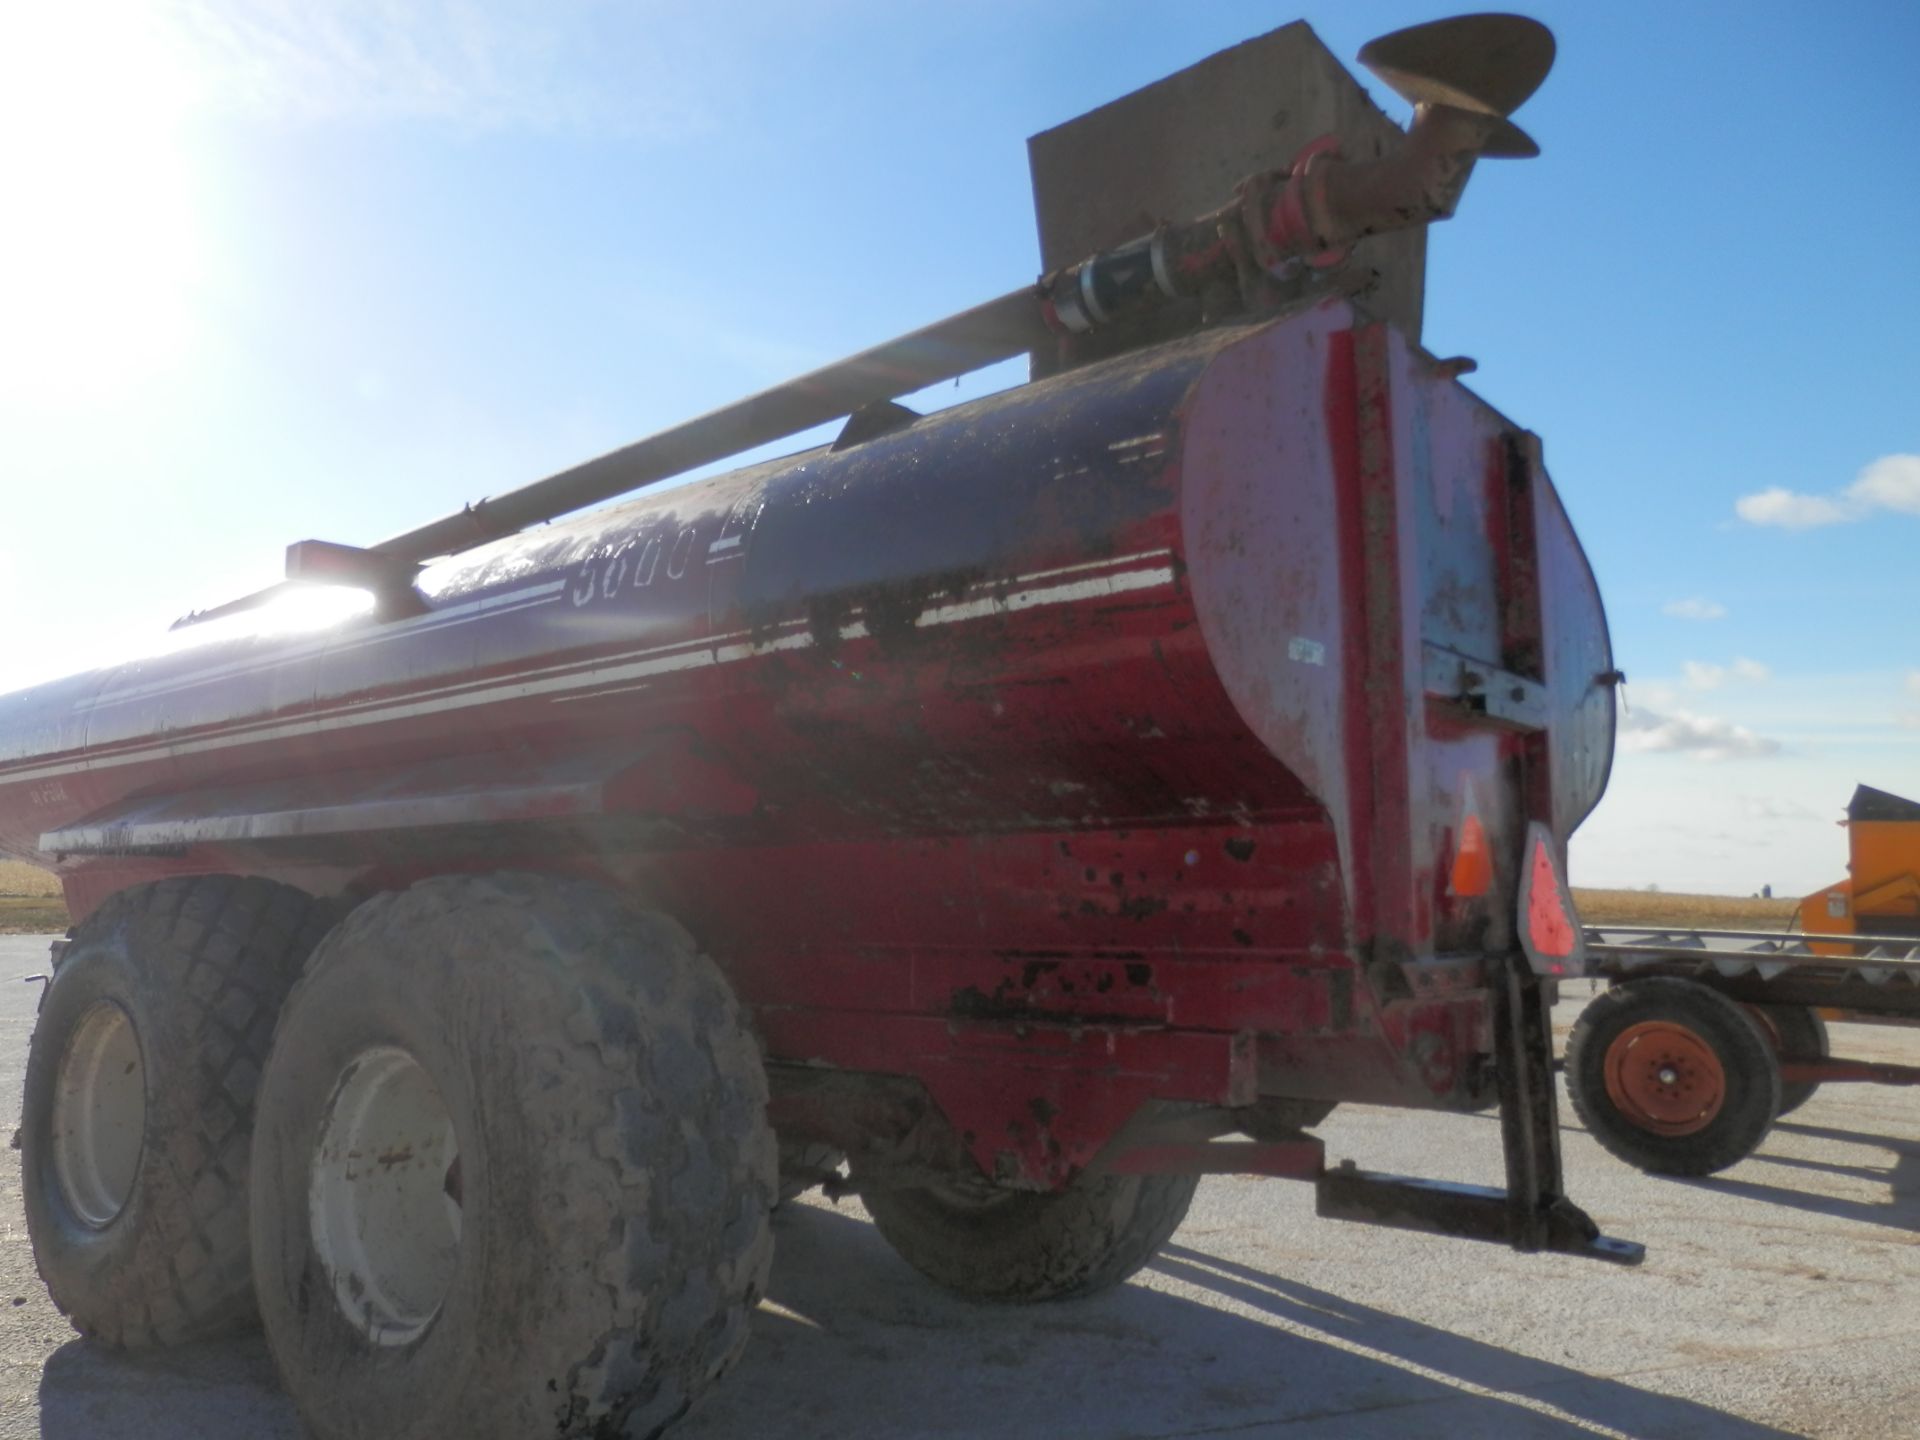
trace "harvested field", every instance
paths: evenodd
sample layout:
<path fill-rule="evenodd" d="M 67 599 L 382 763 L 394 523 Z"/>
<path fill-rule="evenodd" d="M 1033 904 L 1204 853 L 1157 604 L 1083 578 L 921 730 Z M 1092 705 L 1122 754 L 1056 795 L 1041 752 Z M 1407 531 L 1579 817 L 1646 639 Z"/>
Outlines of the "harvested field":
<path fill-rule="evenodd" d="M 1724 896 L 1676 894 L 1633 890 L 1575 889 L 1574 896 L 1581 920 L 1587 924 L 1704 929 L 1775 930 L 1787 928 L 1800 901 L 1794 898 L 1761 899 Z"/>
<path fill-rule="evenodd" d="M 58 879 L 48 872 L 16 861 L 0 861 L 0 934 L 55 933 L 66 930 L 69 922 Z"/>
<path fill-rule="evenodd" d="M 51 872 L 16 861 L 0 860 L 0 896 L 59 896 L 61 892 L 60 881 Z"/>

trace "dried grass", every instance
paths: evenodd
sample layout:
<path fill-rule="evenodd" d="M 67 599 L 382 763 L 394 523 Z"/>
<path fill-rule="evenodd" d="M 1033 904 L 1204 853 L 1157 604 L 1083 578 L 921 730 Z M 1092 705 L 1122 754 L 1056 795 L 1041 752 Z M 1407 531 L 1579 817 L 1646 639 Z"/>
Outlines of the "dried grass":
<path fill-rule="evenodd" d="M 61 895 L 61 886 L 57 877 L 51 872 L 18 861 L 0 860 L 0 896 L 24 896 L 43 897 Z"/>
<path fill-rule="evenodd" d="M 34 934 L 63 932 L 68 928 L 69 920 L 59 881 L 52 873 L 17 861 L 0 860 L 0 934 Z"/>
<path fill-rule="evenodd" d="M 58 898 L 20 897 L 0 896 L 0 935 L 17 934 L 60 934 L 68 929 L 70 922 L 64 901 Z"/>
<path fill-rule="evenodd" d="M 1581 920 L 1588 924 L 1703 929 L 1786 930 L 1799 902 L 1796 898 L 1765 899 L 1627 890 L 1575 889 L 1575 901 Z"/>

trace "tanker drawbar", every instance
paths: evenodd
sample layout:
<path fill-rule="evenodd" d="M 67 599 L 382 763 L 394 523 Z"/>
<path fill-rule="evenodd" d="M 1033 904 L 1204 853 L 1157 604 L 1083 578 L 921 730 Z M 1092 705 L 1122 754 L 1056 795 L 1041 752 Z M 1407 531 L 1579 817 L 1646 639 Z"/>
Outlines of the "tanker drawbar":
<path fill-rule="evenodd" d="M 187 618 L 150 655 L 0 699 L 0 851 L 57 869 L 73 914 L 28 1067 L 24 1158 L 35 1252 L 59 1302 L 86 1332 L 143 1345 L 204 1335 L 260 1309 L 281 1372 L 317 1435 L 363 1434 L 409 1415 L 420 1434 L 656 1434 L 733 1360 L 767 1271 L 771 1205 L 813 1183 L 860 1194 L 885 1238 L 937 1284 L 1000 1301 L 1087 1293 L 1127 1278 L 1171 1235 L 1203 1173 L 1310 1179 L 1322 1214 L 1632 1263 L 1563 1193 L 1548 1016 L 1557 978 L 1590 970 L 1565 877 L 1566 842 L 1606 787 L 1617 682 L 1597 587 L 1530 434 L 1493 410 L 1417 342 L 1425 224 L 1451 215 L 1478 159 L 1534 153 L 1510 118 L 1552 64 L 1548 32 L 1515 16 L 1469 16 L 1384 36 L 1360 58 L 1415 106 L 1410 130 L 1394 128 L 1302 25 L 1286 27 L 1033 140 L 1046 273 L 1035 286 L 576 468 L 372 546 L 301 541 L 280 587 Z M 1500 1113 L 1507 1185 L 1487 1190 L 1329 1165 L 1313 1128 L 1340 1101 Z M 1030 383 L 931 414 L 897 403 L 933 381 L 1025 353 Z M 836 418 L 835 443 L 668 489 L 654 482 Z M 508 1346 L 491 1331 L 503 1303 L 565 1317 Z"/>

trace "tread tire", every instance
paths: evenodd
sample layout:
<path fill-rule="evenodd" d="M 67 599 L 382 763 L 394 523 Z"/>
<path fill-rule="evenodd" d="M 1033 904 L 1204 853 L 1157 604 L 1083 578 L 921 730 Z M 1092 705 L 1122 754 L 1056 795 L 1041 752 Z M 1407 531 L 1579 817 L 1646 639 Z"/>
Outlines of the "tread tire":
<path fill-rule="evenodd" d="M 1806 1060 L 1824 1060 L 1831 1056 L 1830 1037 L 1823 1018 L 1812 1007 L 1792 1005 L 1761 1006 L 1763 1028 L 1771 1029 L 1778 1053 L 1783 1059 Z M 1819 1090 L 1819 1081 L 1788 1081 L 1782 1080 L 1780 1105 L 1775 1118 L 1783 1117 L 1802 1107 Z"/>
<path fill-rule="evenodd" d="M 1025 1303 L 1084 1296 L 1118 1285 L 1143 1267 L 1173 1235 L 1191 1204 L 1199 1176 L 1084 1176 L 1063 1192 L 1002 1191 L 977 1201 L 945 1188 L 885 1189 L 861 1195 L 880 1233 L 903 1259 L 942 1288 L 976 1300 Z"/>
<path fill-rule="evenodd" d="M 41 1002 L 25 1076 L 21 1141 L 25 1210 L 36 1262 L 54 1302 L 82 1335 L 125 1350 L 171 1346 L 243 1329 L 255 1320 L 247 1214 L 249 1160 L 255 1097 L 280 1005 L 334 912 L 299 889 L 263 878 L 213 875 L 169 879 L 124 890 L 108 899 L 76 929 Z M 125 1206 L 101 1227 L 81 1218 L 61 1182 L 54 1157 L 54 1105 L 64 1057 L 85 1017 L 104 1001 L 118 1006 L 130 1021 L 141 1051 L 146 1105 L 140 1159 Z"/>
<path fill-rule="evenodd" d="M 319 1440 L 655 1436 L 676 1420 L 739 1356 L 770 1266 L 776 1161 L 763 1062 L 726 981 L 671 918 L 630 908 L 600 886 L 571 878 L 510 874 L 437 877 L 363 904 L 320 947 L 288 1003 L 263 1084 L 253 1178 L 256 1283 L 271 1352 L 308 1428 Z M 309 1189 L 313 1155 L 339 1085 L 361 1055 L 376 1047 L 399 1047 L 428 1074 L 451 1119 L 461 1180 L 459 1256 L 433 1318 L 404 1343 L 382 1344 L 344 1310 L 314 1241 Z"/>
<path fill-rule="evenodd" d="M 1566 1048 L 1564 1071 L 1572 1106 L 1591 1135 L 1614 1156 L 1646 1172 L 1675 1176 L 1704 1176 L 1727 1168 L 1750 1155 L 1769 1132 L 1780 1103 L 1780 1072 L 1774 1050 L 1759 1021 L 1733 1000 L 1693 982 L 1673 977 L 1650 977 L 1616 986 L 1593 999 L 1576 1021 Z M 1720 1110 L 1704 1128 L 1689 1135 L 1662 1135 L 1642 1127 L 1615 1105 L 1607 1089 L 1604 1066 L 1609 1047 L 1631 1026 L 1648 1022 L 1665 1022 L 1682 1027 L 1713 1050 L 1723 1071 L 1725 1092 Z"/>

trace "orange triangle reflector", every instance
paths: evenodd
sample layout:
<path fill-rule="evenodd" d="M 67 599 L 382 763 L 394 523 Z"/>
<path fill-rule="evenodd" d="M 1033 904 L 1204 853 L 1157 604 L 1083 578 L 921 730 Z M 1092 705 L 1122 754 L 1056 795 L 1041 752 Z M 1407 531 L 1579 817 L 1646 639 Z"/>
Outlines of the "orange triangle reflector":
<path fill-rule="evenodd" d="M 1579 941 L 1579 936 L 1566 909 L 1563 890 L 1546 842 L 1537 835 L 1532 846 L 1531 877 L 1527 919 L 1529 938 L 1533 952 L 1538 956 L 1563 959 L 1573 954 Z"/>
<path fill-rule="evenodd" d="M 1462 897 L 1486 896 L 1492 885 L 1492 860 L 1483 824 L 1477 814 L 1470 809 L 1463 820 L 1450 878 L 1451 894 Z"/>

